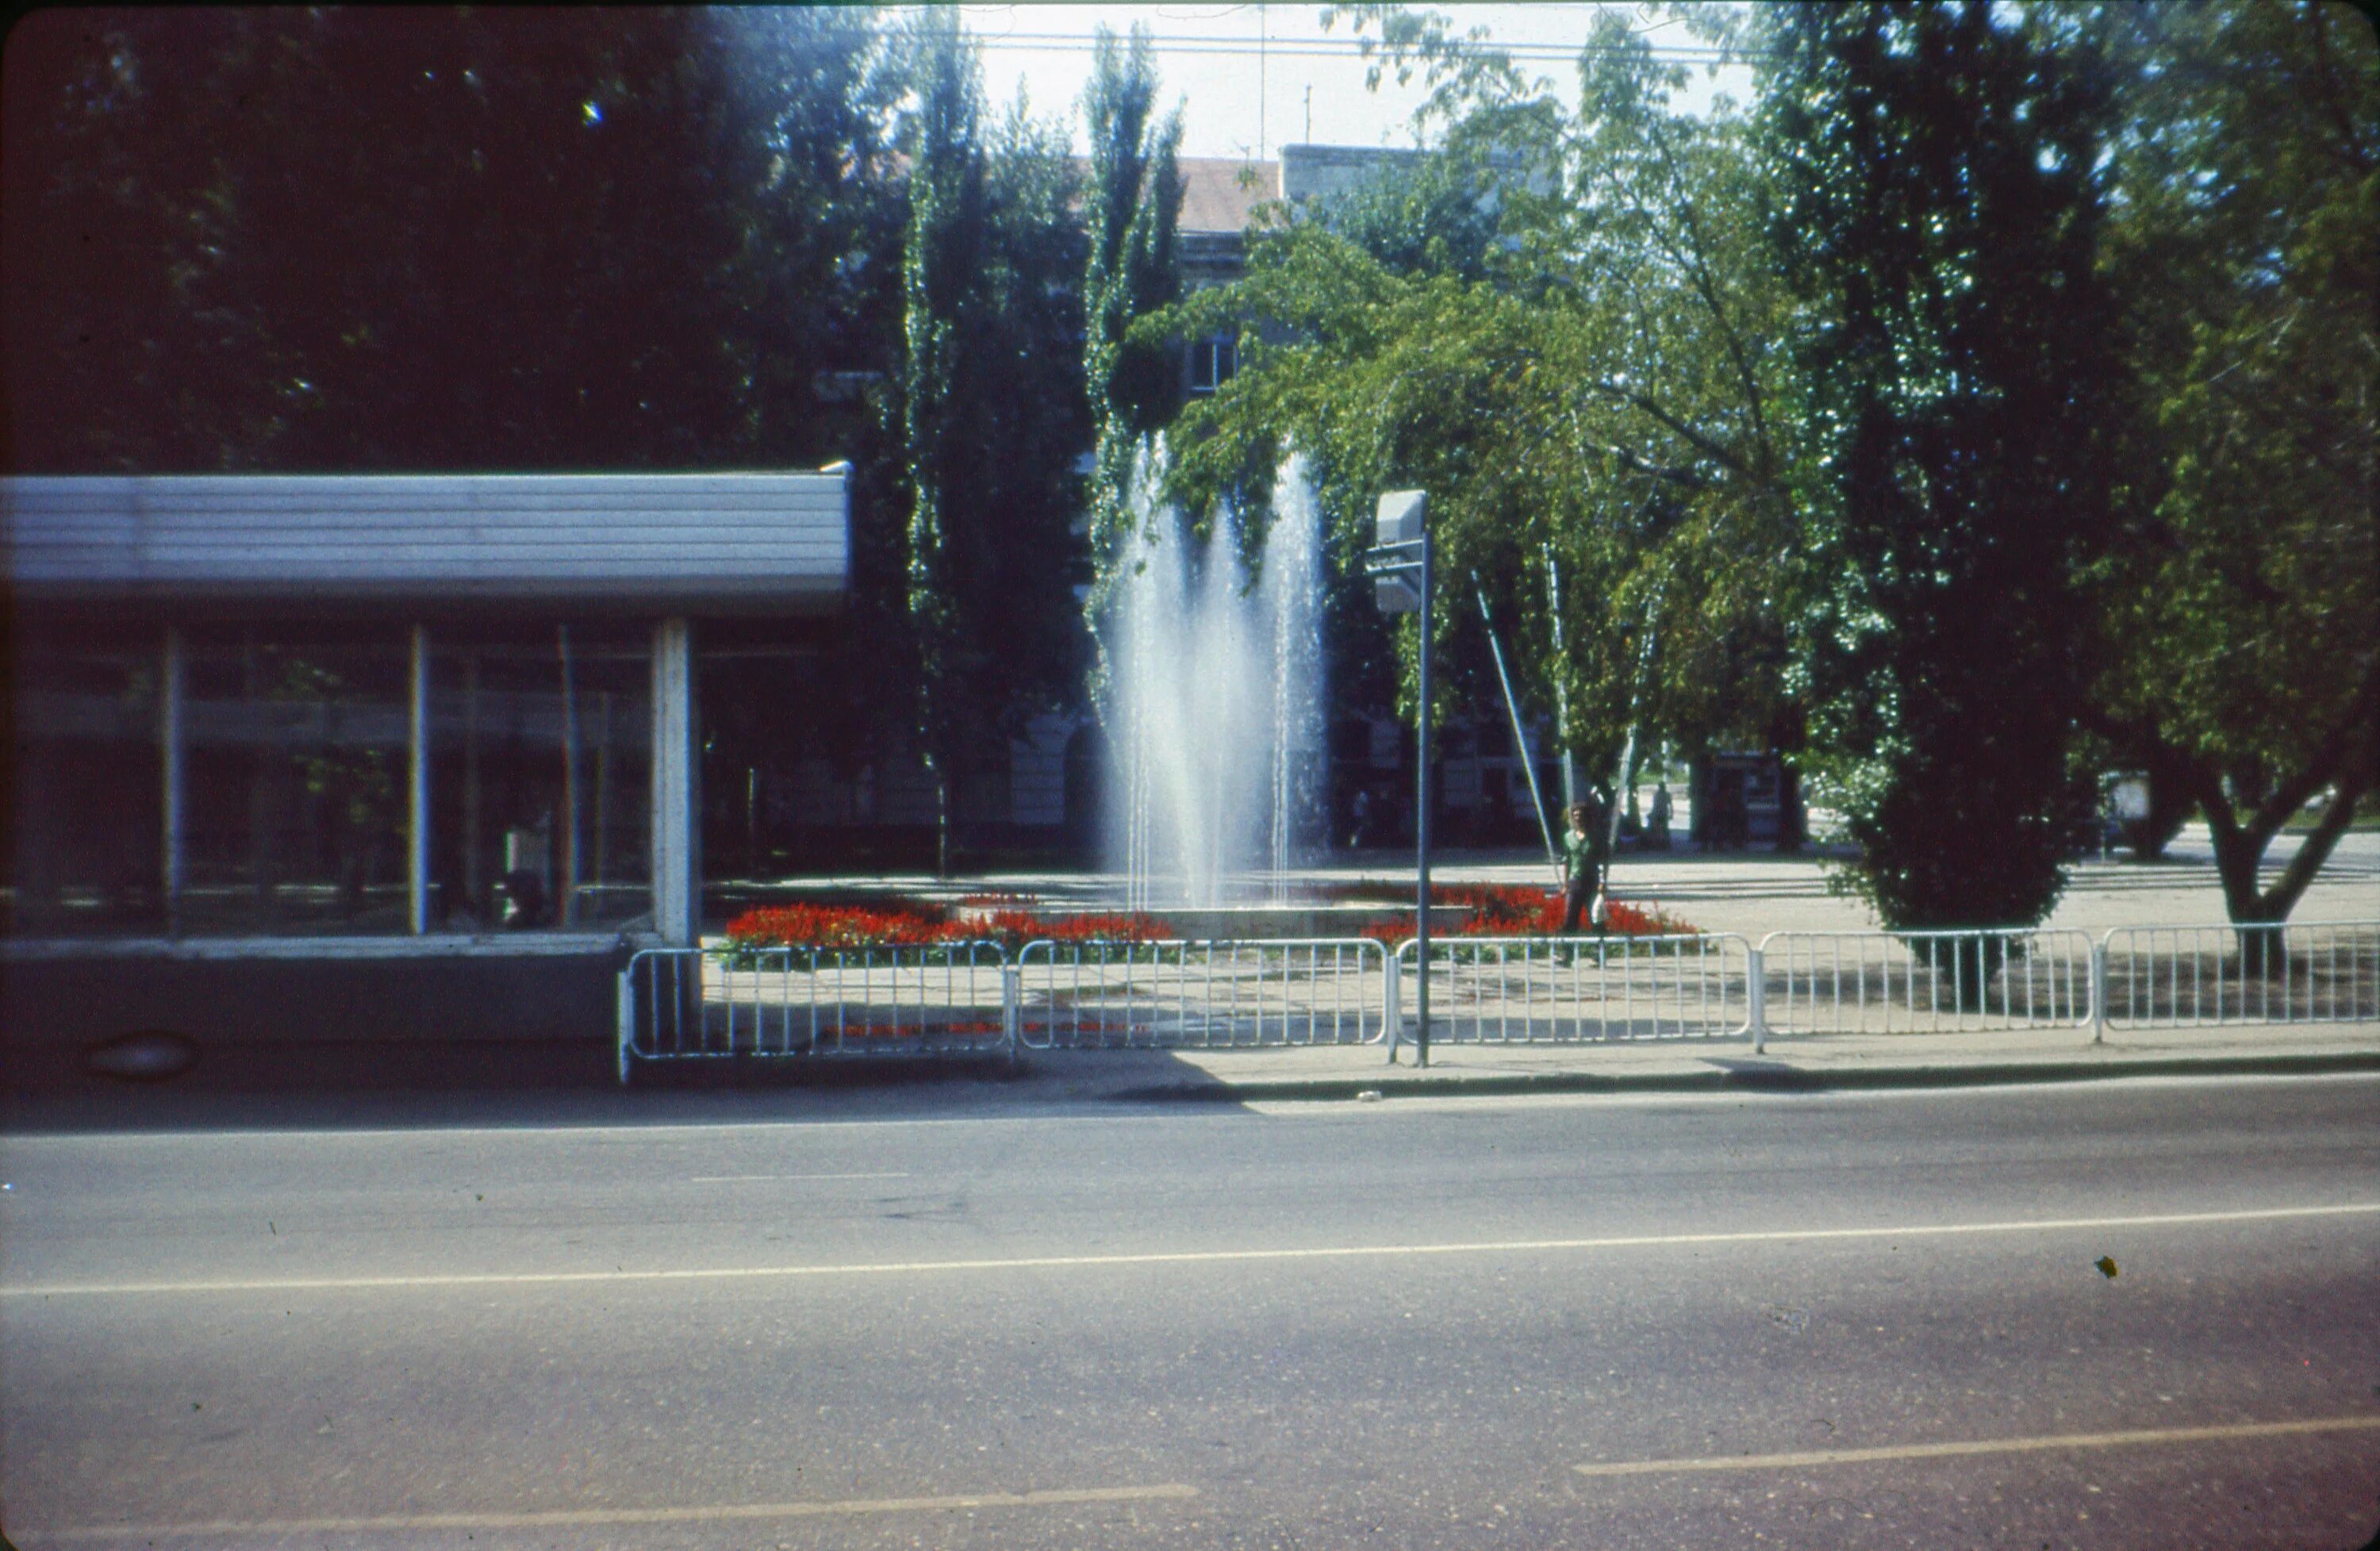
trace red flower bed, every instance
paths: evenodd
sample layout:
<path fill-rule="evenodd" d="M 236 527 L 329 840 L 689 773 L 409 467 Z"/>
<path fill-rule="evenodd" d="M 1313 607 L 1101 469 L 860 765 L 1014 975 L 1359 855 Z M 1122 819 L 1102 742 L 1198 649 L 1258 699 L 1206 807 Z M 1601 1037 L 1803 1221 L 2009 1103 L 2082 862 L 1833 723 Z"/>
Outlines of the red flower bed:
<path fill-rule="evenodd" d="M 1074 943 L 1102 941 L 1141 942 L 1170 939 L 1175 935 L 1164 921 L 1142 914 L 1081 914 L 1046 917 L 1023 910 L 995 911 L 981 934 L 1001 940 L 1012 952 L 1028 941 L 1039 939 Z"/>
<path fill-rule="evenodd" d="M 1160 940 L 1174 935 L 1163 921 L 1143 915 L 1066 915 L 1046 917 L 1020 908 L 997 909 L 985 921 L 956 920 L 940 905 L 896 899 L 880 906 L 803 904 L 760 907 L 745 912 L 729 922 L 724 931 L 731 948 L 742 951 L 784 947 L 851 948 L 997 940 L 1012 951 L 1039 938 L 1066 942 Z"/>
<path fill-rule="evenodd" d="M 729 921 L 724 932 L 729 943 L 738 951 L 780 947 L 859 947 L 968 940 L 976 935 L 972 929 L 953 920 L 939 907 L 903 900 L 881 908 L 813 904 L 757 907 Z"/>
<path fill-rule="evenodd" d="M 1525 885 L 1450 885 L 1432 887 L 1433 906 L 1468 906 L 1466 918 L 1432 935 L 1461 938 L 1553 936 L 1560 934 L 1564 904 L 1562 894 Z M 1701 936 L 1700 927 L 1654 908 L 1607 898 L 1607 936 Z M 1401 942 L 1413 936 L 1413 922 L 1409 919 L 1375 924 L 1365 935 L 1388 943 Z M 1577 931 L 1590 936 L 1594 929 L 1582 919 Z"/>
<path fill-rule="evenodd" d="M 1013 952 L 1031 940 L 1143 942 L 1172 939 L 1175 934 L 1162 919 L 1141 914 L 1071 914 L 1043 915 L 1024 908 L 998 908 L 981 920 L 958 920 L 942 905 L 894 898 L 878 905 L 795 904 L 753 908 L 731 920 L 724 932 L 730 946 L 740 953 L 782 947 L 855 948 L 997 940 Z M 1526 885 L 1446 885 L 1432 890 L 1435 905 L 1466 907 L 1465 918 L 1433 934 L 1452 938 L 1552 936 L 1560 933 L 1562 895 Z M 1700 927 L 1654 908 L 1608 899 L 1608 936 L 1700 935 Z M 1375 924 L 1364 935 L 1387 943 L 1400 942 L 1412 936 L 1412 920 L 1407 917 Z M 1397 903 L 1387 885 L 1366 885 L 1341 891 L 1342 897 Z"/>

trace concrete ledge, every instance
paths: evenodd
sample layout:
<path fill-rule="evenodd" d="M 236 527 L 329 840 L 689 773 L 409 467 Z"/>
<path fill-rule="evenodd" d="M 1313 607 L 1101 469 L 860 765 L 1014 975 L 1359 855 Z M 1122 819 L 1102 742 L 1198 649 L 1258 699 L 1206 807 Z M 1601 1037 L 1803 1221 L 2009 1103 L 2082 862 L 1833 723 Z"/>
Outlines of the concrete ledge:
<path fill-rule="evenodd" d="M 128 1033 L 167 1031 L 191 1040 L 200 1048 L 262 1043 L 389 1045 L 567 1041 L 610 1044 L 616 1027 L 616 976 L 630 950 L 607 938 L 537 953 L 431 952 L 360 957 L 114 955 L 22 959 L 8 963 L 0 998 L 0 1042 L 15 1056 L 36 1048 L 87 1048 Z"/>
<path fill-rule="evenodd" d="M 511 958 L 586 955 L 661 944 L 650 931 L 576 932 L 530 931 L 515 933 L 288 937 L 0 939 L 0 962 L 13 963 L 83 960 L 155 960 L 227 962 L 466 958 Z"/>
<path fill-rule="evenodd" d="M 1232 1103 L 1255 1101 L 1353 1101 L 1369 1091 L 1384 1100 L 1403 1097 L 1495 1097 L 1548 1094 L 1766 1092 L 1819 1092 L 1872 1089 L 1946 1088 L 2160 1076 L 2303 1075 L 2380 1071 L 2380 1050 L 2257 1055 L 1819 1068 L 1747 1060 L 1702 1071 L 1658 1070 L 1639 1072 L 1549 1071 L 1526 1072 L 1449 1073 L 1384 1067 L 1373 1077 L 1243 1080 L 1207 1072 L 1198 1077 L 1119 1088 L 1102 1096 L 1121 1101 L 1157 1103 Z"/>

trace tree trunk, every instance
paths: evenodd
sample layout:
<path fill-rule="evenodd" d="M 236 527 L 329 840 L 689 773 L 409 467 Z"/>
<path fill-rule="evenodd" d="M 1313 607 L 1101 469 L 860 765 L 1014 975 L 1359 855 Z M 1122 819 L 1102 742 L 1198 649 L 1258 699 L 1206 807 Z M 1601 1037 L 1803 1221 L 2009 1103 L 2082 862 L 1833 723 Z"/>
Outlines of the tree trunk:
<path fill-rule="evenodd" d="M 2166 761 L 2152 759 L 2146 770 L 2148 810 L 2143 818 L 2124 822 L 2121 840 L 2137 860 L 2147 861 L 2160 857 L 2198 804 L 2183 773 Z"/>
<path fill-rule="evenodd" d="M 2239 819 L 2213 773 L 2200 767 L 2194 773 L 2197 800 L 2207 815 L 2228 917 L 2235 926 L 2242 962 L 2251 973 L 2274 973 L 2287 967 L 2282 925 L 2350 824 L 2369 778 L 2343 777 L 2319 821 L 2269 890 L 2259 889 L 2259 866 L 2263 855 L 2296 807 L 2297 793 L 2286 789 L 2277 799 L 2267 801 L 2244 821 Z"/>

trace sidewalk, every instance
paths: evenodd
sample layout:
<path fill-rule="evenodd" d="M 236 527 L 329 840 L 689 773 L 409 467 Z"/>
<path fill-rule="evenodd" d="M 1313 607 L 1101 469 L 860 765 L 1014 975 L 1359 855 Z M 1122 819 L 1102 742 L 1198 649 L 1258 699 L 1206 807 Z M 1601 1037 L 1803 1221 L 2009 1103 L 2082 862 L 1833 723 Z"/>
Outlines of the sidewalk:
<path fill-rule="evenodd" d="M 2093 1046 L 2088 1028 L 1971 1033 L 1773 1037 L 1756 1056 L 1748 1038 L 1693 1038 L 1567 1045 L 1505 1046 L 1434 1044 L 1425 1070 L 1407 1045 L 1391 1066 L 1381 1046 L 1305 1047 L 1269 1049 L 1025 1051 L 1020 1054 L 1017 1086 L 1032 1096 L 1060 1101 L 1262 1101 L 1328 1100 L 1550 1093 L 1790 1091 L 1944 1086 L 2167 1075 L 2303 1074 L 2380 1070 L 2380 1023 L 2109 1032 L 2107 1044 Z"/>

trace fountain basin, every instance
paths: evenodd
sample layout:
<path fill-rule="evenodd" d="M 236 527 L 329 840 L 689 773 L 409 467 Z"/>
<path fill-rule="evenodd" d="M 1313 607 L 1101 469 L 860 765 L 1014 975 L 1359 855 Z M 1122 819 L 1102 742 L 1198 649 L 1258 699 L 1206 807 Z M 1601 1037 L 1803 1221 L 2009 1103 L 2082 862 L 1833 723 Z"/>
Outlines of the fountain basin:
<path fill-rule="evenodd" d="M 1163 921 L 1175 938 L 1190 940 L 1249 940 L 1354 938 L 1377 926 L 1401 924 L 1409 932 L 1415 914 L 1412 906 L 1375 902 L 1292 903 L 1154 907 L 1141 913 Z M 1118 914 L 1118 905 L 1101 903 L 1075 904 L 1041 903 L 1033 907 L 1037 915 L 1052 919 L 1072 915 Z M 1454 930 L 1466 922 L 1472 913 L 1467 906 L 1435 905 L 1430 915 L 1434 929 Z M 990 908 L 963 907 L 956 913 L 961 920 L 990 920 Z"/>

